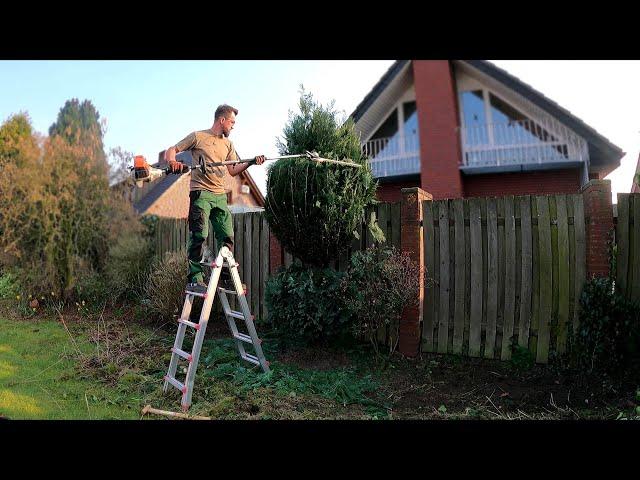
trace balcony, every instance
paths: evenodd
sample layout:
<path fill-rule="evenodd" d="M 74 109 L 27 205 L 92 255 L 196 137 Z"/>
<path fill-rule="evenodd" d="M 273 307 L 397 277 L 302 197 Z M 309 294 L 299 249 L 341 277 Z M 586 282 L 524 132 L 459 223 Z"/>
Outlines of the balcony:
<path fill-rule="evenodd" d="M 522 120 L 505 123 L 487 124 L 460 128 L 463 148 L 461 171 L 469 174 L 496 171 L 520 171 L 576 167 L 588 162 L 588 146 L 586 141 L 566 128 L 561 127 L 562 131 L 555 136 L 538 124 L 530 120 Z"/>
<path fill-rule="evenodd" d="M 418 133 L 402 137 L 396 134 L 392 137 L 372 139 L 364 143 L 362 147 L 364 153 L 368 158 L 374 177 L 390 177 L 420 173 L 420 154 Z"/>

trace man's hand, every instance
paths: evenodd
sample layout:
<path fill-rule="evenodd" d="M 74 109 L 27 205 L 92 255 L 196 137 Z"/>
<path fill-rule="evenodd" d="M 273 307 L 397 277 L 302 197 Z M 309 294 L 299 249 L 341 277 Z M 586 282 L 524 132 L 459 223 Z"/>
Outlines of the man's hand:
<path fill-rule="evenodd" d="M 169 161 L 169 167 L 172 173 L 178 173 L 182 172 L 183 166 L 180 162 L 173 160 L 175 161 Z"/>
<path fill-rule="evenodd" d="M 263 155 L 260 155 L 255 157 L 254 162 L 256 165 L 260 165 L 264 163 L 266 159 L 267 158 Z"/>

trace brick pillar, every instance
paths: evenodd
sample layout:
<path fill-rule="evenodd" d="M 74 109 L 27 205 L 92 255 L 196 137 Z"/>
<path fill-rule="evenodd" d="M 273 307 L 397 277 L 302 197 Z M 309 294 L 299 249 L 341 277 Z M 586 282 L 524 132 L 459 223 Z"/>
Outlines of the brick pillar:
<path fill-rule="evenodd" d="M 450 62 L 446 60 L 416 60 L 412 62 L 417 109 L 420 149 L 421 188 L 431 193 L 434 199 L 463 198 L 463 184 L 459 167 L 462 156 L 460 143 L 458 107 L 455 80 Z"/>
<path fill-rule="evenodd" d="M 269 270 L 271 274 L 275 273 L 278 268 L 283 264 L 283 250 L 279 242 L 275 236 L 270 231 L 269 236 L 269 262 L 270 270 Z"/>
<path fill-rule="evenodd" d="M 401 212 L 401 252 L 407 252 L 412 260 L 424 268 L 423 235 L 422 225 L 423 215 L 422 200 L 432 200 L 432 195 L 417 187 L 402 189 Z M 420 323 L 422 319 L 424 288 L 424 278 L 421 274 L 418 288 L 416 294 L 420 300 L 418 306 L 403 309 L 399 327 L 399 352 L 406 356 L 415 357 L 420 351 Z"/>
<path fill-rule="evenodd" d="M 585 215 L 586 240 L 585 244 L 587 278 L 590 279 L 594 276 L 605 277 L 610 274 L 608 247 L 607 243 L 610 238 L 611 231 L 614 227 L 612 201 L 611 184 L 610 180 L 591 180 L 580 189 L 583 196 Z"/>

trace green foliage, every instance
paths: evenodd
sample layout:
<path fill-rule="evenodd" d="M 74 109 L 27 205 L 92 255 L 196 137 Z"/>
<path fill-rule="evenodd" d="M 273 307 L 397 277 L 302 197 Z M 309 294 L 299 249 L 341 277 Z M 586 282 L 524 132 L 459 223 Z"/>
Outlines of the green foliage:
<path fill-rule="evenodd" d="M 513 346 L 512 353 L 510 361 L 511 366 L 517 371 L 522 372 L 527 371 L 533 368 L 535 364 L 535 357 L 531 351 L 527 348 L 516 344 Z"/>
<path fill-rule="evenodd" d="M 108 166 L 103 146 L 104 126 L 104 122 L 100 122 L 100 116 L 97 110 L 90 100 L 84 100 L 81 104 L 77 98 L 66 101 L 64 106 L 60 110 L 56 121 L 49 127 L 49 136 L 52 137 L 58 136 L 66 141 L 69 145 L 81 145 L 88 148 L 92 154 L 88 157 L 95 166 L 100 169 L 102 174 L 108 173 Z"/>
<path fill-rule="evenodd" d="M 12 299 L 19 294 L 20 290 L 18 279 L 15 273 L 7 271 L 0 274 L 0 299 Z"/>
<path fill-rule="evenodd" d="M 154 261 L 145 286 L 145 297 L 144 302 L 148 310 L 156 320 L 165 322 L 174 320 L 180 313 L 184 298 L 184 291 L 188 266 L 187 254 L 183 251 L 177 252 L 166 252 L 163 258 Z"/>
<path fill-rule="evenodd" d="M 350 264 L 345 282 L 345 288 L 348 292 L 348 307 L 353 314 L 354 320 L 352 325 L 353 333 L 357 336 L 363 336 L 370 340 L 376 352 L 378 352 L 378 345 L 377 334 L 378 330 L 386 326 L 393 326 L 397 329 L 398 323 L 404 308 L 417 304 L 417 297 L 416 293 L 419 289 L 419 281 L 421 273 L 420 266 L 411 260 L 406 252 L 402 253 L 393 248 L 374 247 L 363 251 L 354 252 L 350 260 Z"/>
<path fill-rule="evenodd" d="M 53 291 L 58 298 L 70 299 L 74 294 L 80 276 L 88 271 L 103 272 L 109 247 L 123 231 L 140 229 L 130 204 L 114 195 L 109 188 L 106 165 L 102 148 L 102 131 L 98 123 L 98 115 L 89 101 L 81 104 L 70 102 L 62 109 L 57 122 L 51 128 L 52 138 L 39 139 L 32 131 L 27 115 L 20 114 L 10 118 L 0 128 L 0 164 L 2 171 L 0 178 L 0 203 L 12 206 L 0 210 L 0 264 L 20 266 L 19 277 L 26 290 L 35 296 L 48 295 Z M 71 121 L 72 112 L 76 110 L 78 121 Z"/>
<path fill-rule="evenodd" d="M 139 235 L 130 234 L 120 238 L 109 250 L 109 262 L 106 268 L 106 274 L 108 285 L 108 289 L 113 299 L 140 300 L 144 294 L 145 287 L 153 259 L 153 253 L 150 242 L 146 239 Z"/>
<path fill-rule="evenodd" d="M 269 312 L 268 321 L 272 324 L 275 331 L 289 337 L 295 337 L 308 341 L 335 338 L 347 330 L 351 320 L 344 293 L 342 282 L 344 274 L 329 268 L 321 269 L 304 267 L 300 262 L 294 262 L 271 277 L 266 281 L 265 301 Z"/>
<path fill-rule="evenodd" d="M 274 362 L 269 373 L 256 372 L 254 368 L 248 368 L 239 363 L 233 342 L 227 339 L 208 341 L 205 347 L 207 353 L 202 361 L 205 375 L 218 381 L 230 381 L 239 392 L 243 393 L 260 388 L 270 388 L 280 395 L 297 395 L 312 394 L 319 395 L 344 405 L 355 403 L 374 406 L 378 404 L 369 399 L 367 395 L 376 391 L 378 387 L 378 382 L 371 374 L 359 375 L 353 367 L 345 367 L 323 371 L 302 369 L 291 365 Z"/>
<path fill-rule="evenodd" d="M 629 365 L 631 361 L 638 358 L 640 353 L 640 304 L 629 301 L 614 289 L 614 283 L 611 279 L 596 277 L 588 282 L 583 289 L 580 299 L 580 319 L 579 326 L 570 339 L 569 348 L 569 359 L 571 363 L 585 373 L 611 372 Z"/>
<path fill-rule="evenodd" d="M 359 140 L 351 120 L 341 124 L 332 105 L 325 107 L 315 102 L 311 95 L 303 92 L 299 103 L 300 113 L 290 115 L 289 121 L 283 131 L 284 139 L 277 142 L 281 155 L 298 154 L 314 150 L 323 158 L 346 159 L 361 164 L 363 168 L 347 167 L 334 164 L 314 162 L 305 158 L 278 160 L 268 171 L 265 215 L 272 231 L 284 248 L 305 263 L 317 267 L 326 267 L 329 262 L 347 249 L 357 227 L 364 219 L 364 208 L 374 202 L 376 185 L 370 169 L 361 151 Z"/>
<path fill-rule="evenodd" d="M 25 111 L 11 116 L 0 126 L 0 169 L 10 163 L 15 164 L 19 167 L 23 166 L 29 153 L 37 149 L 37 143 L 29 116 Z"/>

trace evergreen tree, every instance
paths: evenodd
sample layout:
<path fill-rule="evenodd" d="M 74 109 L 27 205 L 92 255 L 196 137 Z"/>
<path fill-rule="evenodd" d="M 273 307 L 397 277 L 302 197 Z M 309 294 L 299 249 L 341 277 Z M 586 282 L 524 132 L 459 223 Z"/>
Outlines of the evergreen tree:
<path fill-rule="evenodd" d="M 300 113 L 292 114 L 283 131 L 283 140 L 278 139 L 278 146 L 281 154 L 297 154 L 315 150 L 321 157 L 342 160 L 347 159 L 363 166 L 358 168 L 328 163 L 320 163 L 304 158 L 278 160 L 268 171 L 265 214 L 272 231 L 284 248 L 307 264 L 320 267 L 326 266 L 341 253 L 348 249 L 357 227 L 363 220 L 365 207 L 375 201 L 376 183 L 364 156 L 352 121 L 340 121 L 332 103 L 327 108 L 314 101 L 312 95 L 302 91 L 299 105 Z M 382 234 L 374 222 L 371 226 L 373 234 Z"/>

